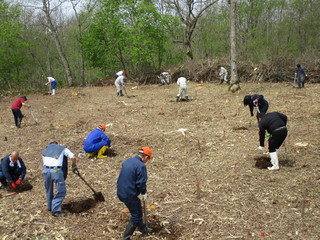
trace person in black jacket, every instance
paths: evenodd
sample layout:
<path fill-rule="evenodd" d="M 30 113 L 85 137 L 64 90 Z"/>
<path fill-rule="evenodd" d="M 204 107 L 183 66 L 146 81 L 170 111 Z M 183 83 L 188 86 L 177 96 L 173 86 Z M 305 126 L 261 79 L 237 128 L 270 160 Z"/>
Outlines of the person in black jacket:
<path fill-rule="evenodd" d="M 146 224 L 142 222 L 142 213 L 141 202 L 138 196 L 142 194 L 144 202 L 147 198 L 147 188 L 146 183 L 148 178 L 145 164 L 152 156 L 152 150 L 148 147 L 142 147 L 139 151 L 138 155 L 132 158 L 128 159 L 122 163 L 122 167 L 118 178 L 117 185 L 117 195 L 120 200 L 126 205 L 130 212 L 131 216 L 128 223 L 124 233 L 123 240 L 129 240 L 132 235 L 137 227 L 143 233 L 148 233 L 152 232 L 152 229 L 148 228 Z"/>
<path fill-rule="evenodd" d="M 259 123 L 259 139 L 260 143 L 259 150 L 263 150 L 265 137 L 267 130 L 269 137 L 269 151 L 271 162 L 273 166 L 267 168 L 270 170 L 278 170 L 279 168 L 278 154 L 278 150 L 284 141 L 287 135 L 287 130 L 286 126 L 287 122 L 287 116 L 278 112 L 272 112 L 267 114 L 262 113 L 258 113 Z"/>
<path fill-rule="evenodd" d="M 17 184 L 21 184 L 21 183 L 25 177 L 26 173 L 26 169 L 25 165 L 23 161 L 19 156 L 19 152 L 15 151 L 5 157 L 1 160 L 0 169 L 0 174 L 1 188 L 5 188 L 8 184 L 8 182 L 15 189 L 17 188 Z"/>
<path fill-rule="evenodd" d="M 260 113 L 266 113 L 268 109 L 269 105 L 267 101 L 265 100 L 263 95 L 259 95 L 256 94 L 252 95 L 246 95 L 243 100 L 244 106 L 249 106 L 250 113 L 252 117 L 254 115 L 253 112 L 254 107 L 258 108 L 257 109 L 257 114 Z M 256 116 L 258 121 L 259 123 L 258 115 Z"/>

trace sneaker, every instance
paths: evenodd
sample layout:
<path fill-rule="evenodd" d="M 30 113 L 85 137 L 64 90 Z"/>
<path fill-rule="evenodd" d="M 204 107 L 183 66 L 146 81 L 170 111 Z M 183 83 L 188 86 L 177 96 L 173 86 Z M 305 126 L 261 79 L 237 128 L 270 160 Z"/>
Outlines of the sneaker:
<path fill-rule="evenodd" d="M 59 211 L 58 212 L 54 212 L 53 211 L 52 216 L 57 217 L 64 217 L 68 215 L 65 213 L 63 213 Z"/>

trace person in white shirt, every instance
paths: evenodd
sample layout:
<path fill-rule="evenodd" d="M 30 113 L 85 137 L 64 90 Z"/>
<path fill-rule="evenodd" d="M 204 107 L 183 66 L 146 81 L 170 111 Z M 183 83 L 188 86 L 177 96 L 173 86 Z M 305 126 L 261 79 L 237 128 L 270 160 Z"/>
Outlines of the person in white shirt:
<path fill-rule="evenodd" d="M 160 79 L 162 85 L 167 84 L 169 85 L 170 83 L 170 78 L 169 78 L 170 76 L 168 72 L 162 72 L 160 75 L 159 79 Z"/>
<path fill-rule="evenodd" d="M 116 73 L 115 78 L 116 79 L 121 76 L 124 76 L 125 70 L 124 69 Z"/>
<path fill-rule="evenodd" d="M 224 82 L 228 83 L 228 82 L 227 78 L 228 74 L 227 70 L 223 67 L 219 65 L 218 68 L 220 68 L 219 77 L 220 75 L 220 84 L 222 84 Z"/>
<path fill-rule="evenodd" d="M 46 191 L 46 195 L 48 211 L 52 211 L 52 216 L 57 217 L 63 217 L 67 214 L 61 212 L 62 207 L 62 203 L 66 195 L 66 186 L 65 182 L 67 175 L 68 169 L 67 158 L 72 159 L 72 170 L 74 174 L 77 170 L 77 163 L 76 159 L 74 155 L 67 147 L 60 145 L 55 141 L 53 141 L 42 151 L 43 169 L 44 183 Z M 53 193 L 54 185 L 56 189 L 56 194 Z"/>
<path fill-rule="evenodd" d="M 124 81 L 125 77 L 124 76 L 120 76 L 115 80 L 115 84 L 117 91 L 116 97 L 117 96 L 119 97 L 124 96 L 122 92 L 122 90 L 125 86 L 124 85 Z"/>
<path fill-rule="evenodd" d="M 46 77 L 47 81 L 48 81 L 45 85 L 51 84 L 51 95 L 55 95 L 56 80 L 52 77 Z"/>
<path fill-rule="evenodd" d="M 177 84 L 179 87 L 178 95 L 176 97 L 176 102 L 178 102 L 180 97 L 182 93 L 183 91 L 184 93 L 187 103 L 189 99 L 188 98 L 187 83 L 187 79 L 185 77 L 181 77 L 177 79 Z"/>

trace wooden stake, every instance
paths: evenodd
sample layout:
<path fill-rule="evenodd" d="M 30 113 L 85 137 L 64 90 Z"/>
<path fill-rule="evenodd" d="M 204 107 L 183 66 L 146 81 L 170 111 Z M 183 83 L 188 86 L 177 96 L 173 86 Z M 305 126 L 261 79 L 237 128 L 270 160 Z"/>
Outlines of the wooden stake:
<path fill-rule="evenodd" d="M 306 200 L 301 200 L 302 205 L 301 208 L 301 217 L 303 218 L 305 215 L 305 208 L 308 201 Z"/>
<path fill-rule="evenodd" d="M 196 184 L 197 192 L 197 199 L 200 199 L 200 188 L 199 184 L 200 183 Z"/>

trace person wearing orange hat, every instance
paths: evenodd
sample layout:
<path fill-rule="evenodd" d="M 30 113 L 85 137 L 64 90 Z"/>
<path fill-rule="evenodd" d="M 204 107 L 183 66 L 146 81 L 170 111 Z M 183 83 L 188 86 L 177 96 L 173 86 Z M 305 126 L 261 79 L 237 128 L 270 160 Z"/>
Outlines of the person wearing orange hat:
<path fill-rule="evenodd" d="M 106 125 L 99 125 L 98 128 L 97 128 L 90 132 L 86 139 L 85 138 L 84 146 L 83 148 L 89 158 L 91 158 L 97 155 L 97 158 L 104 158 L 108 156 L 104 155 L 108 147 L 111 147 L 111 140 L 107 137 L 105 133 L 104 133 L 106 129 Z"/>
<path fill-rule="evenodd" d="M 128 159 L 122 163 L 122 167 L 118 178 L 117 185 L 117 195 L 120 200 L 126 205 L 130 212 L 131 216 L 125 230 L 123 238 L 125 240 L 129 240 L 132 235 L 137 227 L 140 232 L 145 233 L 151 233 L 152 229 L 148 228 L 146 224 L 142 220 L 142 213 L 141 202 L 138 197 L 141 193 L 144 200 L 148 199 L 147 198 L 147 188 L 146 183 L 148 178 L 145 164 L 152 158 L 152 150 L 148 147 L 142 147 L 139 151 L 137 156 Z"/>

